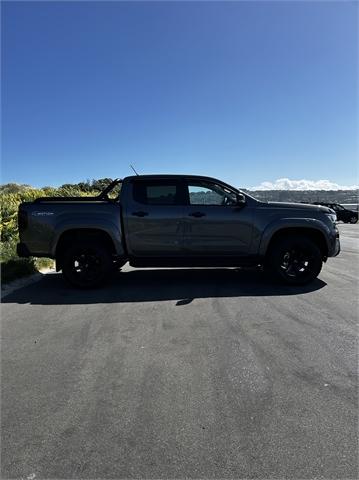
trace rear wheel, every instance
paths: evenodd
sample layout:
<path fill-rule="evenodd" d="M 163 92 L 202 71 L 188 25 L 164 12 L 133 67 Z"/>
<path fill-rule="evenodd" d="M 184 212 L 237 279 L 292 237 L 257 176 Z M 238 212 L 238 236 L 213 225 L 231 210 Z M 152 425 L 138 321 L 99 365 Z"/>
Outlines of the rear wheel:
<path fill-rule="evenodd" d="M 298 235 L 299 236 L 289 236 L 279 239 L 270 247 L 270 251 L 267 255 L 266 264 L 267 270 L 278 279 L 288 284 L 296 285 L 309 283 L 315 279 L 320 273 L 322 266 L 322 254 L 317 244 L 307 237 Z"/>
<path fill-rule="evenodd" d="M 95 242 L 76 242 L 68 247 L 65 251 L 62 258 L 62 271 L 65 278 L 70 284 L 80 288 L 93 288 L 99 286 L 105 282 L 113 271 L 113 264 L 110 252 L 103 246 Z"/>
<path fill-rule="evenodd" d="M 358 219 L 357 217 L 353 216 L 350 218 L 350 223 L 353 224 L 357 223 Z"/>

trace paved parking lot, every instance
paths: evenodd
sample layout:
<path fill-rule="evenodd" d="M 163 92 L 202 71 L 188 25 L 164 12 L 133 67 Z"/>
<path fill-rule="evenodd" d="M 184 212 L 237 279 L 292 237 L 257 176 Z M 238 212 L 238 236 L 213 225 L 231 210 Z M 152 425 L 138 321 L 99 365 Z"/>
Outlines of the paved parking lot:
<path fill-rule="evenodd" d="M 339 257 L 328 260 L 318 280 L 306 287 L 288 287 L 271 284 L 259 273 L 220 269 L 129 270 L 120 273 L 112 284 L 98 291 L 78 291 L 69 289 L 58 274 L 48 275 L 40 282 L 16 291 L 3 299 L 1 351 L 2 478 L 38 479 L 43 478 L 211 478 L 358 479 L 358 435 L 357 342 L 359 254 L 359 225 L 340 225 L 342 252 Z"/>

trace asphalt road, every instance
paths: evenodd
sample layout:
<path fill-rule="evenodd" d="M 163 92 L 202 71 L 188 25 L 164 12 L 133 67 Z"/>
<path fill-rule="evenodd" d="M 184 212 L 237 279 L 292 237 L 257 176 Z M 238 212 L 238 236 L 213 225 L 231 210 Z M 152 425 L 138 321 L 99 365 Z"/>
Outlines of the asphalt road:
<path fill-rule="evenodd" d="M 111 285 L 101 290 L 88 292 L 72 290 L 64 285 L 60 275 L 52 274 L 35 284 L 12 293 L 3 299 L 1 353 L 2 478 L 38 479 L 43 478 L 213 478 L 358 479 L 358 438 L 357 337 L 359 258 L 359 225 L 341 225 L 342 254 L 325 265 L 319 279 L 310 286 L 297 288 L 272 285 L 260 273 L 218 269 L 156 270 L 129 270 L 119 274 Z"/>

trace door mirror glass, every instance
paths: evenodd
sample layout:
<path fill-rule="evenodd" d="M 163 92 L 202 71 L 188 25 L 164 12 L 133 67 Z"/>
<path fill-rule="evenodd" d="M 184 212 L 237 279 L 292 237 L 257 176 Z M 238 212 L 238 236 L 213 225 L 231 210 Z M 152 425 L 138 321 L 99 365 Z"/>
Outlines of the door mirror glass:
<path fill-rule="evenodd" d="M 246 203 L 246 199 L 244 195 L 240 193 L 236 195 L 236 200 L 238 205 L 244 205 Z"/>

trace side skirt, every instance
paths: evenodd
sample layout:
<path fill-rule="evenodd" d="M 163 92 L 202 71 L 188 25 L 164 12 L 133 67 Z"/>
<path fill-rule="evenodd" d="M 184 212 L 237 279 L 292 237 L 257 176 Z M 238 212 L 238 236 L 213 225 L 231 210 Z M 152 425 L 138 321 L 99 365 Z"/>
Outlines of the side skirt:
<path fill-rule="evenodd" d="M 205 267 L 229 267 L 252 266 L 260 265 L 264 260 L 257 256 L 243 257 L 213 257 L 207 257 L 129 257 L 129 264 L 134 267 L 140 267 L 144 268 L 149 267 Z"/>

